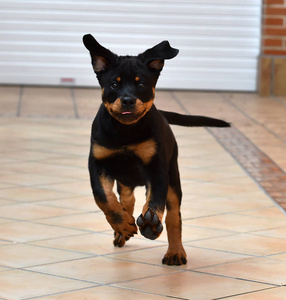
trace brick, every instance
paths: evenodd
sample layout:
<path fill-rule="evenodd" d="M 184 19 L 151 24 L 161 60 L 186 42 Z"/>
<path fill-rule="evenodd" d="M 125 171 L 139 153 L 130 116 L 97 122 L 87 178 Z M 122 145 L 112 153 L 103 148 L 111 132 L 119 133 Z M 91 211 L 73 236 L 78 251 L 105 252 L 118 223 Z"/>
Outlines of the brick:
<path fill-rule="evenodd" d="M 264 3 L 269 5 L 273 4 L 271 5 L 276 4 L 284 4 L 284 0 L 265 0 Z"/>
<path fill-rule="evenodd" d="M 264 35 L 280 36 L 286 36 L 286 28 L 265 28 L 264 31 Z"/>
<path fill-rule="evenodd" d="M 265 18 L 264 20 L 264 24 L 267 25 L 271 25 L 282 26 L 283 24 L 283 19 L 281 18 Z"/>
<path fill-rule="evenodd" d="M 270 46 L 277 47 L 281 47 L 283 46 L 282 39 L 271 39 L 267 38 L 263 40 L 263 46 Z"/>
<path fill-rule="evenodd" d="M 280 15 L 285 16 L 286 14 L 286 7 L 267 7 L 264 12 L 265 15 L 271 15 L 282 16 Z"/>
<path fill-rule="evenodd" d="M 270 49 L 266 49 L 262 52 L 266 55 L 274 55 L 285 56 L 286 54 L 286 50 L 282 50 Z"/>

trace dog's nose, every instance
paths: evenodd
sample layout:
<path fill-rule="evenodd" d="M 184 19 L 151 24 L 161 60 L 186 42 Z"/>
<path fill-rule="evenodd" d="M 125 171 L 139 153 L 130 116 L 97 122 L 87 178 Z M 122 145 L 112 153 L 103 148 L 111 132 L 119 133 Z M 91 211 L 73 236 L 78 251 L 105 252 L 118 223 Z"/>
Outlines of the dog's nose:
<path fill-rule="evenodd" d="M 134 107 L 136 102 L 136 98 L 129 96 L 125 96 L 121 98 L 121 103 L 124 108 L 130 109 Z"/>

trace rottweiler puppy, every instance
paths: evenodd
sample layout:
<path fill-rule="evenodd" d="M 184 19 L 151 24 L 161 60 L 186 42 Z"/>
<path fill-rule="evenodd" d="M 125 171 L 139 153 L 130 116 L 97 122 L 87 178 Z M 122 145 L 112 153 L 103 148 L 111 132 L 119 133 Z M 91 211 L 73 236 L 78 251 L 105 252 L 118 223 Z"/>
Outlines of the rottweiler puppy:
<path fill-rule="evenodd" d="M 143 207 L 142 213 L 136 221 L 142 235 L 147 238 L 153 240 L 159 237 L 163 229 L 163 215 L 166 207 L 167 213 L 165 218 L 169 244 L 168 249 L 162 261 L 163 264 L 174 265 L 186 264 L 187 260 L 181 237 L 181 216 L 180 209 L 182 194 L 177 160 L 178 150 L 176 140 L 168 123 L 186 126 L 203 126 L 230 127 L 229 123 L 216 119 L 206 117 L 181 115 L 176 113 L 157 110 L 154 104 L 156 82 L 164 65 L 164 60 L 174 58 L 179 51 L 171 47 L 168 41 L 164 41 L 136 56 L 119 56 L 99 44 L 92 35 L 88 34 L 83 37 L 83 43 L 90 53 L 92 65 L 102 90 L 102 103 L 92 125 L 89 164 L 90 180 L 95 202 L 104 213 L 108 222 L 114 230 L 114 246 L 122 247 L 138 230 L 133 216 L 134 204 L 134 189 L 138 186 L 146 186 L 146 203 Z M 115 181 L 117 185 L 117 189 L 120 199 L 120 203 L 113 191 Z"/>

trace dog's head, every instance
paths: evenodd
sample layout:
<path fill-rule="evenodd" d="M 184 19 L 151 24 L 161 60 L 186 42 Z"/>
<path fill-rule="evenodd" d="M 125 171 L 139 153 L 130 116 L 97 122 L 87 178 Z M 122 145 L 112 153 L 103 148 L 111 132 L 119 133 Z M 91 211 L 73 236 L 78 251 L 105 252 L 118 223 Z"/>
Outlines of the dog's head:
<path fill-rule="evenodd" d="M 176 56 L 179 51 L 171 47 L 168 41 L 164 41 L 140 54 L 137 56 L 119 56 L 102 46 L 96 41 L 92 35 L 88 34 L 83 37 L 83 42 L 85 46 L 90 52 L 92 65 L 102 89 L 102 100 L 110 115 L 122 123 L 127 125 L 135 123 L 145 115 L 152 107 L 155 95 L 155 86 L 160 73 L 163 68 L 165 59 L 170 59 Z"/>

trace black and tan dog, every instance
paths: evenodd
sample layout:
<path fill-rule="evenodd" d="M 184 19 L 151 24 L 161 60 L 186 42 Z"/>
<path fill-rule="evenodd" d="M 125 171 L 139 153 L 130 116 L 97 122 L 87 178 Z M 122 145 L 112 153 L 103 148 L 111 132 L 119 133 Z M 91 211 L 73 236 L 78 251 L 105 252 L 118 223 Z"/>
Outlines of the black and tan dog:
<path fill-rule="evenodd" d="M 83 36 L 83 43 L 90 52 L 93 68 L 102 89 L 102 103 L 92 125 L 91 142 L 89 161 L 89 168 L 91 185 L 96 203 L 104 213 L 115 233 L 114 246 L 123 246 L 128 239 L 138 232 L 133 213 L 135 199 L 133 192 L 136 186 L 146 186 L 146 203 L 143 208 L 142 213 L 136 221 L 142 235 L 150 239 L 157 239 L 163 230 L 162 222 L 165 206 L 167 210 L 166 223 L 169 246 L 167 252 L 162 260 L 163 264 L 174 265 L 187 264 L 186 253 L 183 247 L 181 237 L 181 220 L 180 207 L 182 194 L 177 160 L 178 152 L 176 140 L 168 123 L 186 126 L 204 126 L 229 127 L 229 124 L 221 120 L 198 116 L 189 116 L 157 110 L 153 103 L 155 96 L 155 86 L 164 64 L 164 60 L 174 58 L 179 50 L 172 48 L 166 40 L 137 56 L 119 56 L 99 44 L 90 34 Z M 120 203 L 113 191 L 115 180 L 120 198 Z"/>

